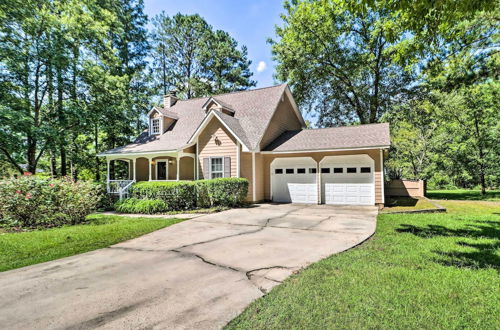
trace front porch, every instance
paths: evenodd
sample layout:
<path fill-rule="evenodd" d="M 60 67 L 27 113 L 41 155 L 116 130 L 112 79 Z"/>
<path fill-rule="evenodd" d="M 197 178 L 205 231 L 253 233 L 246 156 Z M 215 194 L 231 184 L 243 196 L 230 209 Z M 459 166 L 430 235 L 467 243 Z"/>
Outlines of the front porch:
<path fill-rule="evenodd" d="M 192 180 L 196 180 L 196 165 L 195 163 L 196 157 L 194 153 L 179 152 L 167 152 L 163 153 L 148 154 L 110 155 L 106 155 L 107 167 L 107 193 L 119 195 L 120 198 L 127 197 L 128 193 L 128 189 L 134 182 L 143 181 L 169 181 Z M 112 163 L 116 161 L 125 162 L 127 170 L 117 175 L 116 171 L 111 171 Z"/>

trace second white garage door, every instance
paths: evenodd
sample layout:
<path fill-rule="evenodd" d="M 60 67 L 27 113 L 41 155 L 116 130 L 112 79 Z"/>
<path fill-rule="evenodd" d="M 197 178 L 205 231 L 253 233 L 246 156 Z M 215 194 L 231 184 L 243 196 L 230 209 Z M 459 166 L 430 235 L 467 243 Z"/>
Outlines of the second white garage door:
<path fill-rule="evenodd" d="M 352 205 L 374 205 L 375 201 L 374 168 L 374 160 L 367 155 L 347 155 L 345 156 L 326 156 L 320 163 L 320 167 L 322 187 L 322 199 L 325 204 Z"/>
<path fill-rule="evenodd" d="M 289 158 L 278 158 L 273 161 L 271 165 L 272 200 L 275 202 L 286 203 L 297 203 L 316 204 L 318 201 L 317 168 L 316 162 L 312 158 L 306 157 L 291 157 Z"/>

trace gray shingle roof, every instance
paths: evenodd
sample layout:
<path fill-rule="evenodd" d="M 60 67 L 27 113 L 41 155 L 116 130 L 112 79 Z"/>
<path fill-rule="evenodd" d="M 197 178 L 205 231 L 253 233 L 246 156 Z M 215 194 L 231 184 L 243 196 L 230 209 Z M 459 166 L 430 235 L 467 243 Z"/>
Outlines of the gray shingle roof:
<path fill-rule="evenodd" d="M 154 107 L 154 109 L 158 110 L 160 113 L 167 117 L 174 119 L 179 119 L 179 117 L 177 113 L 175 112 L 164 109 L 165 108 Z"/>
<path fill-rule="evenodd" d="M 231 106 L 235 112 L 234 117 L 237 121 L 233 121 L 231 125 L 240 126 L 235 130 L 241 130 L 244 134 L 249 148 L 254 149 L 259 142 L 280 100 L 280 98 L 287 87 L 286 84 L 276 86 L 244 91 L 223 94 L 215 96 L 217 100 Z M 208 97 L 185 100 L 179 100 L 168 110 L 162 109 L 162 111 L 174 112 L 178 116 L 177 120 L 168 131 L 161 135 L 157 136 L 149 136 L 147 131 L 144 131 L 133 143 L 104 152 L 103 155 L 126 153 L 139 153 L 176 150 L 183 148 L 196 130 L 206 115 L 202 107 L 209 98 Z M 224 116 L 220 116 L 226 122 L 232 121 Z"/>
<path fill-rule="evenodd" d="M 230 129 L 241 141 L 248 149 L 251 144 L 250 143 L 250 142 L 247 137 L 245 131 L 241 125 L 238 119 L 234 117 L 221 112 L 215 111 L 214 110 L 214 114 L 223 122 L 227 125 Z"/>
<path fill-rule="evenodd" d="M 284 152 L 287 151 L 297 151 L 337 149 L 390 146 L 389 123 L 382 123 L 380 124 L 373 124 L 316 129 L 307 129 L 285 132 L 267 146 L 265 147 L 264 151 Z"/>

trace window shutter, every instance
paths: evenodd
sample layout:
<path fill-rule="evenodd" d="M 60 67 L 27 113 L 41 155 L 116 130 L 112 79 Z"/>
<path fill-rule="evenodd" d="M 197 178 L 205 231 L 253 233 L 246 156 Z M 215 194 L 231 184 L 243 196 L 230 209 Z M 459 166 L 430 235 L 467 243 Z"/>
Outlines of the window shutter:
<path fill-rule="evenodd" d="M 203 158 L 203 178 L 206 179 L 210 179 L 210 158 Z"/>
<path fill-rule="evenodd" d="M 224 159 L 224 177 L 231 177 L 231 157 L 225 156 Z"/>

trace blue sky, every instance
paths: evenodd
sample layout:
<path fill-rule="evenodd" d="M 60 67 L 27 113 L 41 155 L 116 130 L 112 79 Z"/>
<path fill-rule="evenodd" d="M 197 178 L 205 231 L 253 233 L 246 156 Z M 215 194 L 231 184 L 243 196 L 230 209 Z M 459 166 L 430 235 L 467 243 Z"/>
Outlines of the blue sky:
<path fill-rule="evenodd" d="M 274 67 L 271 56 L 271 47 L 266 41 L 268 37 L 274 37 L 274 26 L 281 23 L 280 14 L 284 11 L 281 0 L 144 0 L 145 6 L 145 13 L 151 18 L 163 11 L 170 16 L 179 12 L 183 14 L 193 14 L 197 13 L 216 29 L 225 30 L 242 45 L 247 45 L 249 58 L 252 62 L 251 69 L 254 74 L 253 79 L 257 81 L 257 87 L 265 87 L 275 84 L 273 77 Z"/>

